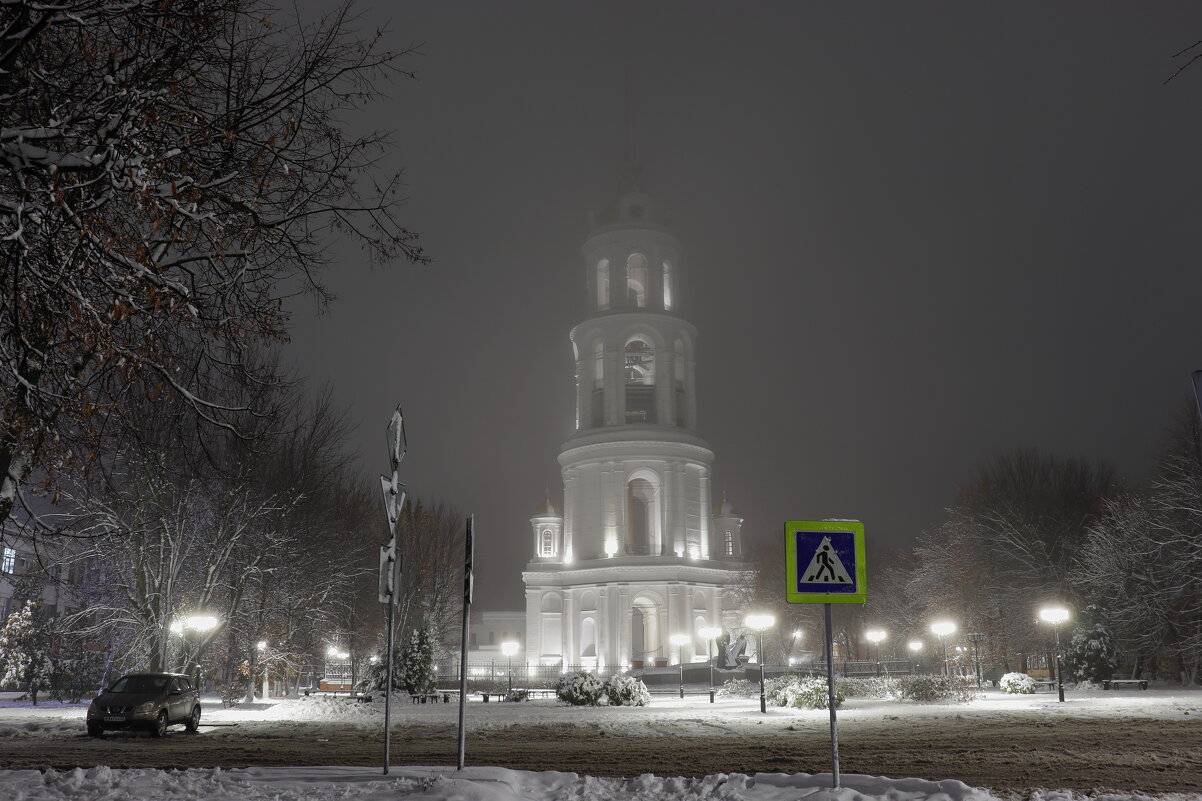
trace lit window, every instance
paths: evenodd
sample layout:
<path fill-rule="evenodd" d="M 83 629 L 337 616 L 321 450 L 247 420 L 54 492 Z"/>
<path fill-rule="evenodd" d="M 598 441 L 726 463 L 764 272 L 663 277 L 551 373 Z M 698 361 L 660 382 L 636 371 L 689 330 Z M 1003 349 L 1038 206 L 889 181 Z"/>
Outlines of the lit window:
<path fill-rule="evenodd" d="M 632 305 L 643 308 L 646 304 L 646 293 L 648 264 L 647 259 L 642 253 L 632 253 L 627 259 L 626 265 L 628 302 Z"/>
<path fill-rule="evenodd" d="M 624 359 L 626 378 L 628 384 L 654 385 L 654 349 L 649 343 L 637 338 L 627 343 L 624 353 Z"/>
<path fill-rule="evenodd" d="M 672 306 L 672 284 L 671 275 L 672 265 L 670 261 L 666 260 L 663 263 L 663 298 L 665 310 L 671 310 Z"/>
<path fill-rule="evenodd" d="M 552 556 L 554 552 L 553 532 L 549 529 L 544 529 L 541 534 L 541 556 Z"/>
<path fill-rule="evenodd" d="M 598 262 L 597 269 L 597 304 L 599 309 L 603 310 L 608 308 L 609 304 L 609 263 L 608 259 L 602 259 Z"/>
<path fill-rule="evenodd" d="M 724 552 L 726 556 L 733 556 L 733 533 L 730 531 L 724 531 Z"/>
<path fill-rule="evenodd" d="M 2 562 L 0 562 L 0 572 L 7 574 L 11 574 L 15 571 L 16 557 L 15 549 L 5 546 L 3 550 Z"/>

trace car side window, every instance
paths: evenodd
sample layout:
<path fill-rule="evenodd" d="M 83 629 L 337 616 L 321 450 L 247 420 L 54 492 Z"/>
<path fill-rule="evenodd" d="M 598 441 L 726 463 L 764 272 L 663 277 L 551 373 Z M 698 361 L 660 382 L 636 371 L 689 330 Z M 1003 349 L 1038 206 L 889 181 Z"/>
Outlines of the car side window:
<path fill-rule="evenodd" d="M 190 679 L 186 678 L 180 678 L 179 681 L 180 687 L 184 692 L 188 692 L 192 690 Z"/>
<path fill-rule="evenodd" d="M 180 691 L 180 684 L 179 679 L 173 678 L 169 681 L 168 690 L 169 693 L 174 693 Z"/>

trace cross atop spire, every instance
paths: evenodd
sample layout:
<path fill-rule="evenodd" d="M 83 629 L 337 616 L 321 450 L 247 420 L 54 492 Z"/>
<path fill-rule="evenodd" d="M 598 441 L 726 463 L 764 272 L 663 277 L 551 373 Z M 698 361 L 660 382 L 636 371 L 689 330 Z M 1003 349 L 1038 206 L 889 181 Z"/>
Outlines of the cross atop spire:
<path fill-rule="evenodd" d="M 641 191 L 641 166 L 638 159 L 636 132 L 636 121 L 634 107 L 633 70 L 631 64 L 631 59 L 628 52 L 625 61 L 625 100 L 624 143 L 621 180 L 622 179 L 622 192 Z"/>

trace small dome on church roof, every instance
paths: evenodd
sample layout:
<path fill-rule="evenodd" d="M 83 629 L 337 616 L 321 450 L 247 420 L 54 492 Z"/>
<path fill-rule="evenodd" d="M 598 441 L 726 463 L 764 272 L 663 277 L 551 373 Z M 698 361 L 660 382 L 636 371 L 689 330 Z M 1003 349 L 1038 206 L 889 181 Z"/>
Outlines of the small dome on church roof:
<path fill-rule="evenodd" d="M 533 513 L 532 517 L 559 517 L 559 512 L 550 500 L 549 495 L 546 498 Z"/>
<path fill-rule="evenodd" d="M 737 510 L 727 499 L 724 491 L 722 501 L 715 513 L 715 516 L 737 516 Z"/>

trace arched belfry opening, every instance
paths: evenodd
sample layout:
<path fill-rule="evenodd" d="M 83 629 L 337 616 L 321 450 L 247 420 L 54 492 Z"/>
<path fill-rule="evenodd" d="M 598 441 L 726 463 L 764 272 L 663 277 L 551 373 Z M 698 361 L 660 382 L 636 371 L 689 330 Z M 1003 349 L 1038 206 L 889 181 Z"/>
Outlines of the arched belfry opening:
<path fill-rule="evenodd" d="M 629 255 L 626 262 L 627 296 L 629 305 L 642 308 L 647 306 L 648 271 L 648 260 L 644 254 L 636 252 Z"/>
<path fill-rule="evenodd" d="M 624 350 L 624 363 L 626 398 L 626 423 L 656 423 L 655 385 L 656 381 L 655 368 L 655 348 L 645 337 L 634 336 L 626 344 Z"/>

